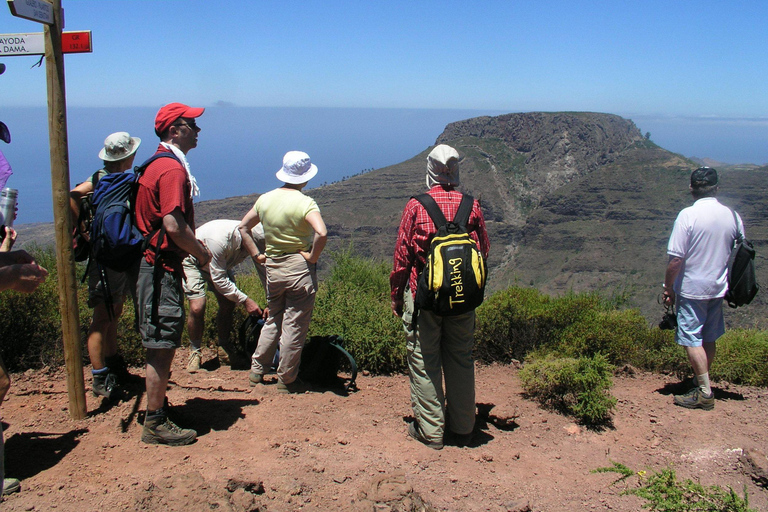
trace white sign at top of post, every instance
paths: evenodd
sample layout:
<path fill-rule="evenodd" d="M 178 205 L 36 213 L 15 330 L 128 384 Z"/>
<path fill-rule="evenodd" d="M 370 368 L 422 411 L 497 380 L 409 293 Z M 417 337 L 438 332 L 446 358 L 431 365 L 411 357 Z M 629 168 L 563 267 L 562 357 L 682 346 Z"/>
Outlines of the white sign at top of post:
<path fill-rule="evenodd" d="M 43 0 L 8 0 L 8 4 L 12 15 L 34 21 L 50 25 L 54 24 L 53 5 Z"/>

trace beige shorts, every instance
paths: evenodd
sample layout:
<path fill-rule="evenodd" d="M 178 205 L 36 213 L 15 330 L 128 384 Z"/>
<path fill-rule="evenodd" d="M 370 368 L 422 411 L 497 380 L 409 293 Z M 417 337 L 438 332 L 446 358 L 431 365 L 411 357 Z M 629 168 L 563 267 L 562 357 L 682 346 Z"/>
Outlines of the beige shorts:
<path fill-rule="evenodd" d="M 210 274 L 207 270 L 200 268 L 197 264 L 197 260 L 190 256 L 184 259 L 182 264 L 185 276 L 183 283 L 184 292 L 187 299 L 198 299 L 206 297 L 206 285 L 213 290 L 214 288 Z M 234 273 L 228 269 L 227 273 L 230 279 L 234 281 Z"/>

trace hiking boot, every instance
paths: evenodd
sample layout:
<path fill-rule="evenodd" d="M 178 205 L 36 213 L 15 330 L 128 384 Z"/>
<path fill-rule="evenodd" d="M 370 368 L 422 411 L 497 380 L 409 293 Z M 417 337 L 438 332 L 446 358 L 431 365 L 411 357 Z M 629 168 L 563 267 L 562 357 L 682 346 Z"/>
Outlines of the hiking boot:
<path fill-rule="evenodd" d="M 253 387 L 264 382 L 263 378 L 263 374 L 255 373 L 254 371 L 250 371 L 249 374 L 249 382 L 251 387 Z"/>
<path fill-rule="evenodd" d="M 201 369 L 202 359 L 202 353 L 201 349 L 193 349 L 190 353 L 186 369 L 190 373 L 195 373 Z"/>
<path fill-rule="evenodd" d="M 416 421 L 412 421 L 408 426 L 408 435 L 414 439 L 422 443 L 428 447 L 437 450 L 441 450 L 444 446 L 443 441 L 431 441 L 426 439 L 418 426 Z"/>
<path fill-rule="evenodd" d="M 708 396 L 701 392 L 701 390 L 697 387 L 682 395 L 676 395 L 673 400 L 675 405 L 676 405 L 690 409 L 695 409 L 712 410 L 715 405 L 714 393 L 710 393 Z"/>
<path fill-rule="evenodd" d="M 13 478 L 4 478 L 3 483 L 3 488 L 2 495 L 8 495 L 20 491 L 20 480 Z"/>
<path fill-rule="evenodd" d="M 219 361 L 221 365 L 230 365 L 230 355 L 228 351 L 223 347 L 219 345 L 218 347 L 217 345 L 217 354 Z"/>
<path fill-rule="evenodd" d="M 116 386 L 116 377 L 111 371 L 103 374 L 93 374 L 92 391 L 94 396 L 97 397 L 101 396 L 108 399 L 112 399 Z"/>
<path fill-rule="evenodd" d="M 291 394 L 302 394 L 306 392 L 311 390 L 311 387 L 306 383 L 300 379 L 297 378 L 296 380 L 290 383 L 286 384 L 282 382 L 282 380 L 278 379 L 277 390 L 278 393 Z"/>
<path fill-rule="evenodd" d="M 190 444 L 195 441 L 197 433 L 192 429 L 183 429 L 179 427 L 171 421 L 164 415 L 158 415 L 158 416 L 146 418 L 144 424 L 141 438 L 142 442 L 149 444 L 165 444 L 171 446 L 181 446 Z"/>

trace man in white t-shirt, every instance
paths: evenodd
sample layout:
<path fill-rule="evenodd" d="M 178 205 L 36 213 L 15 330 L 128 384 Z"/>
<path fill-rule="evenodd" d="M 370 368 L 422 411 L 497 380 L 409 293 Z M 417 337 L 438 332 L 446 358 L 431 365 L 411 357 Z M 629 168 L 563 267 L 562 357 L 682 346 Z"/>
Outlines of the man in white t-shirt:
<path fill-rule="evenodd" d="M 668 246 L 669 263 L 666 270 L 663 297 L 664 303 L 669 306 L 676 305 L 678 327 L 675 336 L 676 342 L 685 348 L 695 375 L 697 385 L 684 395 L 674 396 L 674 403 L 685 408 L 711 410 L 715 403 L 709 380 L 709 371 L 716 352 L 715 342 L 725 331 L 722 308 L 723 298 L 727 290 L 727 265 L 733 243 L 739 232 L 744 233 L 741 219 L 731 210 L 717 201 L 716 196 L 718 189 L 718 177 L 715 169 L 703 167 L 692 172 L 690 189 L 695 203 L 680 212 L 675 222 Z"/>

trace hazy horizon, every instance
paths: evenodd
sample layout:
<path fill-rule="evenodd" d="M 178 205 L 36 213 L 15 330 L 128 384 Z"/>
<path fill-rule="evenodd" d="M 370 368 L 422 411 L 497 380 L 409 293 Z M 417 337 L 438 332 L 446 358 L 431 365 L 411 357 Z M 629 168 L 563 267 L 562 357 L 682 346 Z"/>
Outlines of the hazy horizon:
<path fill-rule="evenodd" d="M 310 183 L 311 188 L 337 181 L 365 170 L 382 168 L 411 158 L 433 144 L 448 123 L 482 115 L 497 115 L 508 113 L 495 110 L 362 108 L 240 107 L 218 105 L 207 109 L 198 122 L 202 128 L 198 146 L 188 154 L 192 170 L 202 190 L 200 201 L 264 192 L 281 184 L 274 176 L 286 151 L 296 149 L 308 152 L 321 171 Z M 768 119 L 706 118 L 617 114 L 633 120 L 643 133 L 650 132 L 652 140 L 661 147 L 688 157 L 708 158 L 728 164 L 765 164 L 768 160 Z M 0 145 L 14 172 L 6 186 L 19 189 L 19 212 L 16 225 L 53 221 L 51 194 L 47 110 L 41 106 L 0 109 L 0 120 L 8 124 L 12 137 L 12 143 Z M 102 166 L 98 153 L 107 134 L 117 131 L 127 131 L 143 140 L 136 159 L 137 165 L 155 151 L 158 141 L 151 124 L 157 107 L 72 107 L 67 110 L 71 186 L 84 180 Z"/>

